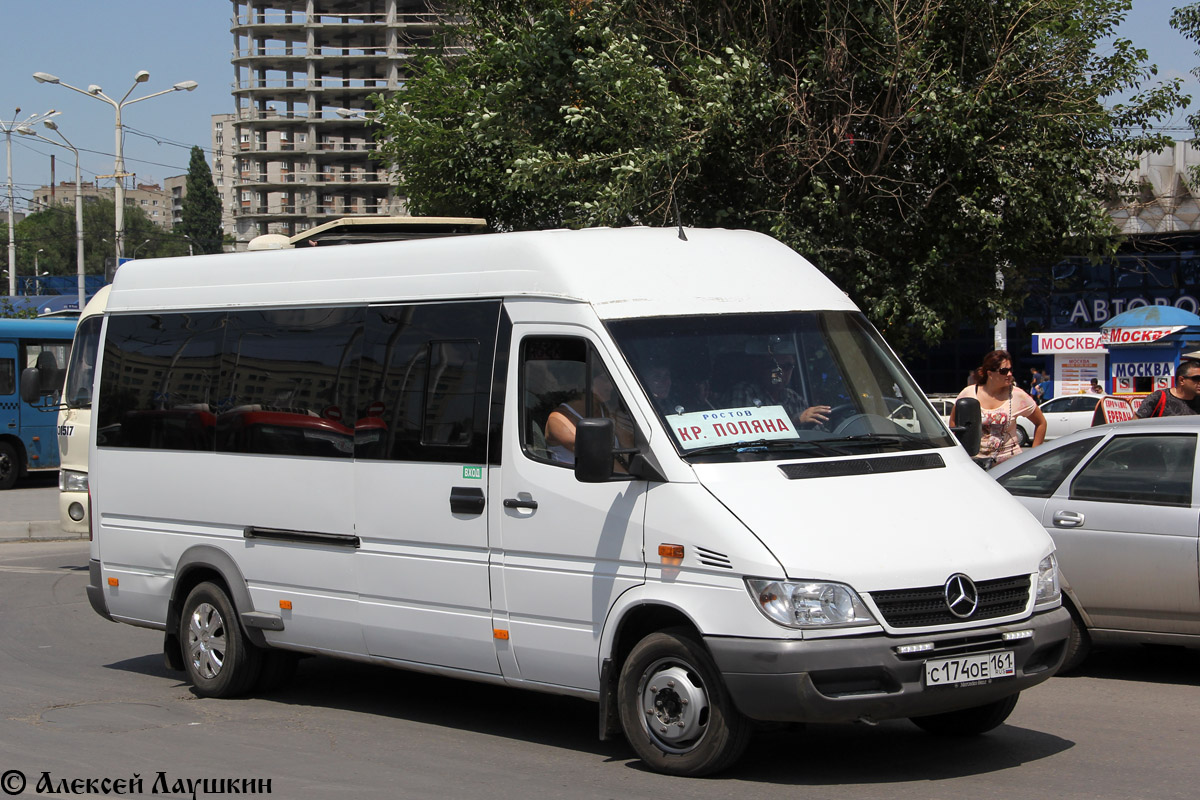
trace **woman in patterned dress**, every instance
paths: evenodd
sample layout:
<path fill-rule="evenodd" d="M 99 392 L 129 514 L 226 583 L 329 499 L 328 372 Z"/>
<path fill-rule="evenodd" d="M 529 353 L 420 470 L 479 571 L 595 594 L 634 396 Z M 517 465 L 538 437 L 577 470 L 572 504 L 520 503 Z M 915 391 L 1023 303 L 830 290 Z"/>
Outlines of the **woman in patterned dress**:
<path fill-rule="evenodd" d="M 1036 428 L 1031 447 L 1036 447 L 1043 443 L 1047 427 L 1045 418 L 1032 397 L 1016 385 L 1010 353 L 1003 350 L 994 350 L 985 356 L 980 367 L 974 371 L 975 383 L 966 387 L 959 393 L 958 398 L 972 397 L 978 400 L 981 408 L 982 426 L 981 447 L 976 459 L 994 459 L 994 463 L 1000 463 L 1022 452 L 1017 434 L 1017 417 L 1027 416 Z M 956 425 L 953 411 L 950 416 L 950 425 Z"/>

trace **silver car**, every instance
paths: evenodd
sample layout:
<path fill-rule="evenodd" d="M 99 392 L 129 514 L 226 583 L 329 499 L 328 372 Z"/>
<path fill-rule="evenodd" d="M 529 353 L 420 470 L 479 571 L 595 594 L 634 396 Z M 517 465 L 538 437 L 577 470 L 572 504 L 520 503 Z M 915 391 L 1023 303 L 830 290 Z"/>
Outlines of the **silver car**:
<path fill-rule="evenodd" d="M 1197 496 L 1197 438 L 1200 433 L 1200 416 L 1138 420 L 1089 428 L 1066 436 L 995 466 L 989 473 L 1037 517 L 1056 542 L 1064 594 L 1074 624 L 1063 671 L 1081 664 L 1093 642 L 1147 642 L 1200 647 L 1200 500 Z"/>

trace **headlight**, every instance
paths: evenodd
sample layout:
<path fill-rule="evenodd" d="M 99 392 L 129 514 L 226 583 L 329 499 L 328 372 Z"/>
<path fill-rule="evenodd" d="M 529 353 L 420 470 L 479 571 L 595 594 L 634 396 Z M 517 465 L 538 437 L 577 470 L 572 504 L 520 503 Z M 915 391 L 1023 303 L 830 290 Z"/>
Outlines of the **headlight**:
<path fill-rule="evenodd" d="M 874 619 L 854 590 L 842 584 L 822 582 L 794 582 L 759 579 L 747 579 L 747 588 L 759 608 L 767 617 L 784 626 L 795 628 L 826 628 L 844 626 L 876 624 Z"/>
<path fill-rule="evenodd" d="M 1057 563 L 1055 554 L 1051 553 L 1040 562 L 1038 572 L 1035 606 L 1057 605 L 1061 601 L 1061 593 Z"/>
<path fill-rule="evenodd" d="M 86 492 L 88 489 L 88 474 L 83 472 L 68 470 L 61 470 L 59 485 L 60 491 L 73 491 Z"/>

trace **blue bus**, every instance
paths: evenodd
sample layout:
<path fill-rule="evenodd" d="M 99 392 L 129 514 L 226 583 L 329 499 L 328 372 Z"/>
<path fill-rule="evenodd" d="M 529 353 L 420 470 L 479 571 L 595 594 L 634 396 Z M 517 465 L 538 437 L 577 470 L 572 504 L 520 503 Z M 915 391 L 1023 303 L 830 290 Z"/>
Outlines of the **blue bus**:
<path fill-rule="evenodd" d="M 0 491 L 12 488 L 18 478 L 33 470 L 58 470 L 59 458 L 56 424 L 64 370 L 68 360 L 77 318 L 26 319 L 0 318 Z M 37 399 L 31 403 L 21 399 L 22 371 L 36 367 Z"/>

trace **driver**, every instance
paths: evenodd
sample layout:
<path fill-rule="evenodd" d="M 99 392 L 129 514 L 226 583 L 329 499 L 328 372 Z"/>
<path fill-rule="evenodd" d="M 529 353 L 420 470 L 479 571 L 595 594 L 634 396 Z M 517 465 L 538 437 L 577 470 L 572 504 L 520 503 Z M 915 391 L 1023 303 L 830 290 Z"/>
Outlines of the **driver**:
<path fill-rule="evenodd" d="M 810 405 L 790 386 L 796 363 L 795 354 L 785 353 L 771 353 L 757 360 L 754 371 L 755 379 L 737 384 L 731 392 L 731 406 L 742 407 L 773 405 L 782 406 L 796 425 L 816 427 L 828 421 L 831 407 L 827 405 Z"/>

